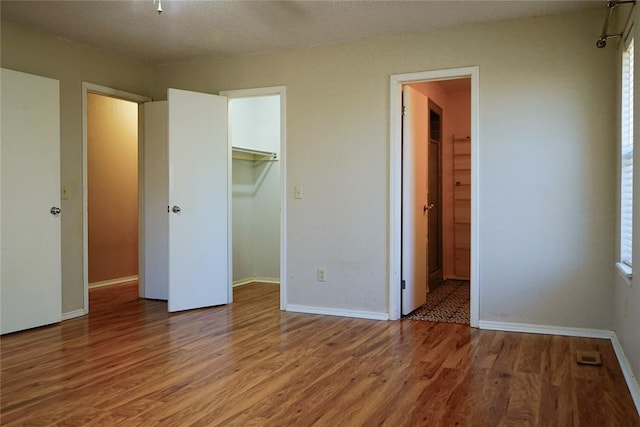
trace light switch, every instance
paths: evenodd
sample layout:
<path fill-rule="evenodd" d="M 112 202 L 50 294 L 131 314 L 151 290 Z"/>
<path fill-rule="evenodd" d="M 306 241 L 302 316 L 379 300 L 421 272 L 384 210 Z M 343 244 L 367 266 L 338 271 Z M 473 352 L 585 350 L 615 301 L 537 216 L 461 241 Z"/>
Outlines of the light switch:
<path fill-rule="evenodd" d="M 294 186 L 294 195 L 295 199 L 302 199 L 303 197 L 303 187 L 301 186 Z"/>
<path fill-rule="evenodd" d="M 60 196 L 61 200 L 68 200 L 69 198 L 69 190 L 67 186 L 62 184 L 60 192 L 61 190 L 61 192 Z"/>

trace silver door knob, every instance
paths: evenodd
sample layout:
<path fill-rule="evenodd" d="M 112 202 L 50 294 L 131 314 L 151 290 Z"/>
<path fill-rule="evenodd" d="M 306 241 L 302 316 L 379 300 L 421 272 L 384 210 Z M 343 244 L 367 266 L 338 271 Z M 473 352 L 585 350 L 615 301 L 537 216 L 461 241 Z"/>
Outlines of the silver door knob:
<path fill-rule="evenodd" d="M 172 212 L 174 213 L 178 213 L 181 212 L 181 208 L 178 206 L 173 206 L 172 208 Z"/>
<path fill-rule="evenodd" d="M 61 213 L 61 209 L 58 207 L 51 207 L 50 212 L 52 215 L 57 216 Z"/>

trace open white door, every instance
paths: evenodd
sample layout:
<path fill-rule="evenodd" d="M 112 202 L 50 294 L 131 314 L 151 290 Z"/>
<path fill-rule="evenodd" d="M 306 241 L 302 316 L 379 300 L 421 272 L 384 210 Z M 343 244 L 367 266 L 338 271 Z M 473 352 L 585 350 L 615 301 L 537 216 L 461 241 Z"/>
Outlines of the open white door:
<path fill-rule="evenodd" d="M 427 135 L 428 106 L 426 97 L 409 86 L 403 86 L 403 101 L 405 114 L 403 115 L 402 174 L 402 192 L 403 196 L 402 223 L 402 278 L 404 282 L 404 287 L 402 293 L 402 315 L 408 314 L 426 302 L 427 288 L 427 208 Z"/>
<path fill-rule="evenodd" d="M 168 307 L 171 312 L 228 303 L 229 264 L 228 259 L 228 177 L 229 149 L 227 137 L 227 101 L 225 97 L 173 89 L 168 89 L 168 151 L 169 173 L 169 298 Z"/>
<path fill-rule="evenodd" d="M 5 334 L 61 321 L 61 245 L 60 202 L 60 156 L 59 81 L 14 71 L 1 69 L 1 233 L 0 299 L 1 303 L 0 332 Z"/>
<path fill-rule="evenodd" d="M 143 108 L 144 112 L 143 184 L 144 246 L 143 265 L 144 277 L 142 297 L 149 299 L 168 300 L 169 276 L 169 254 L 168 243 L 169 235 L 168 190 L 169 182 L 167 134 L 167 101 L 146 102 Z"/>

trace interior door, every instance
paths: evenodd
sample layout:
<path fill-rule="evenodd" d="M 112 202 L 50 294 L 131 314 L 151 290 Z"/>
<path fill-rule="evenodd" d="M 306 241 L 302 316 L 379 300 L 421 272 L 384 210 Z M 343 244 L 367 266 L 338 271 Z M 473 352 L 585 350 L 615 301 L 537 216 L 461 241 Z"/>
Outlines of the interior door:
<path fill-rule="evenodd" d="M 227 99 L 221 96 L 168 89 L 168 106 L 169 218 L 169 280 L 168 307 L 171 312 L 228 303 L 229 272 L 228 265 L 228 206 L 229 148 L 227 136 Z"/>
<path fill-rule="evenodd" d="M 142 283 L 143 297 L 149 299 L 168 300 L 169 284 L 169 235 L 168 190 L 169 182 L 167 134 L 168 118 L 167 101 L 146 102 L 143 107 L 144 138 L 143 155 L 143 205 L 144 227 L 143 231 L 144 245 L 142 268 L 140 276 Z"/>
<path fill-rule="evenodd" d="M 18 331 L 61 321 L 61 247 L 60 200 L 60 156 L 59 81 L 14 71 L 1 69 L 1 78 L 1 223 L 0 328 L 2 334 Z"/>
<path fill-rule="evenodd" d="M 403 95 L 404 113 L 403 117 L 402 170 L 402 277 L 404 285 L 402 292 L 402 315 L 408 314 L 426 302 L 427 289 L 427 191 L 426 185 L 427 181 L 427 102 L 426 97 L 410 86 L 404 86 Z"/>
<path fill-rule="evenodd" d="M 428 152 L 428 174 L 427 179 L 428 197 L 427 208 L 428 218 L 428 232 L 427 236 L 428 248 L 428 288 L 430 292 L 442 283 L 442 208 L 441 179 L 442 175 L 441 168 L 441 147 L 443 128 L 442 109 L 436 104 L 429 99 Z"/>

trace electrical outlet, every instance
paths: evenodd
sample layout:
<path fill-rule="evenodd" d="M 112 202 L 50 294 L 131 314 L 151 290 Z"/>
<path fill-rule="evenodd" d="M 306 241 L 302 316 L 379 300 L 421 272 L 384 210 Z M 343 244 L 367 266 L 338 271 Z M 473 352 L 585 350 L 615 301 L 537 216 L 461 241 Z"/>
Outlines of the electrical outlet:
<path fill-rule="evenodd" d="M 318 268 L 317 271 L 317 280 L 320 282 L 326 282 L 326 272 L 324 268 Z"/>

